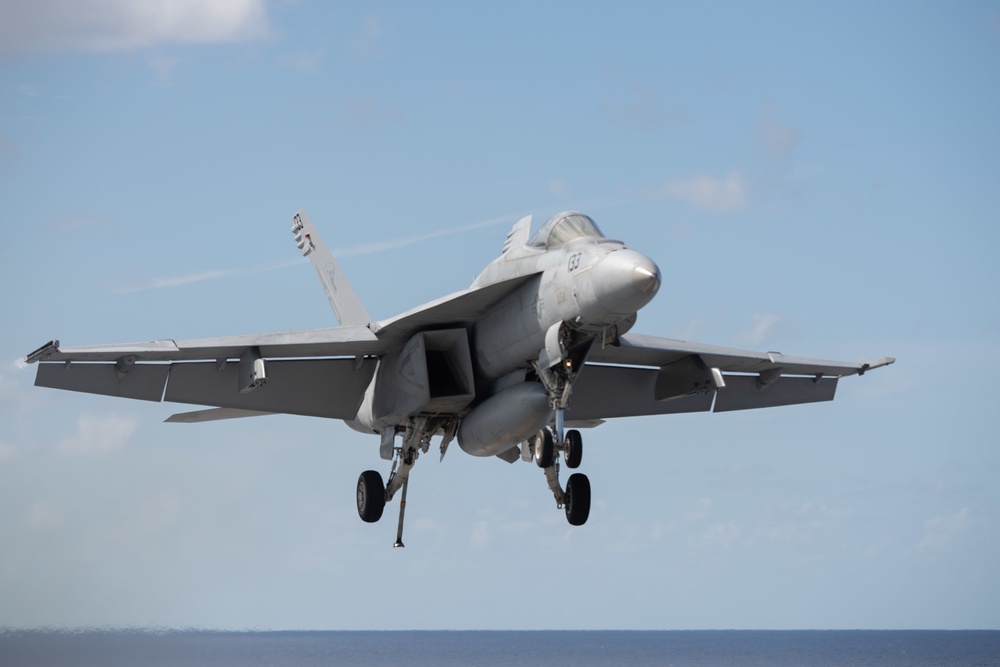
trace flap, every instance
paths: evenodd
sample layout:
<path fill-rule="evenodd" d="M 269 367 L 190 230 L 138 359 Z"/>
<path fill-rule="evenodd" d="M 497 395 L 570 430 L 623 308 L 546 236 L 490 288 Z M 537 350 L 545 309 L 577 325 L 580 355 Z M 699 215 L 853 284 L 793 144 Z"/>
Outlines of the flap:
<path fill-rule="evenodd" d="M 680 397 L 669 400 L 657 401 L 654 397 L 655 385 L 659 371 L 653 369 L 592 365 L 587 364 L 581 372 L 573 387 L 570 403 L 565 416 L 567 423 L 618 417 L 710 411 L 712 406 L 713 392 Z"/>
<path fill-rule="evenodd" d="M 312 359 L 308 360 L 271 360 L 266 362 L 267 382 L 246 393 L 239 392 L 239 364 L 227 363 L 221 368 L 214 362 L 172 364 L 164 401 L 186 403 L 273 413 L 281 413 L 354 420 L 376 367 L 375 360 L 366 360 L 359 367 L 352 359 Z"/>
<path fill-rule="evenodd" d="M 800 404 L 834 400 L 838 378 L 781 377 L 765 385 L 756 376 L 741 376 L 725 375 L 726 386 L 717 393 L 714 411 L 719 412 Z"/>
<path fill-rule="evenodd" d="M 103 363 L 95 364 L 39 363 L 34 385 L 59 389 L 159 402 L 162 397 L 169 370 L 169 365 L 153 364 L 134 364 L 124 373 L 119 372 L 117 363 Z"/>

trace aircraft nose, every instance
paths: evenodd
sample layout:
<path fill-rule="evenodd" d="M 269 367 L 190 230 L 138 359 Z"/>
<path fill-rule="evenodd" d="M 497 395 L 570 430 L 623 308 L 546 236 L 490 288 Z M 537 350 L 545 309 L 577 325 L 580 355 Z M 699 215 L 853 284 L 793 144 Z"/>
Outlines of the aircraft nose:
<path fill-rule="evenodd" d="M 657 265 L 648 258 L 643 257 L 643 261 L 636 265 L 633 272 L 633 283 L 640 292 L 650 294 L 651 297 L 657 293 L 661 283 L 661 276 Z"/>
<path fill-rule="evenodd" d="M 661 284 L 661 274 L 656 264 L 646 256 L 634 250 L 623 248 L 610 253 L 595 265 L 595 286 L 599 301 L 604 311 L 614 316 L 626 316 L 635 313 L 655 296 Z"/>

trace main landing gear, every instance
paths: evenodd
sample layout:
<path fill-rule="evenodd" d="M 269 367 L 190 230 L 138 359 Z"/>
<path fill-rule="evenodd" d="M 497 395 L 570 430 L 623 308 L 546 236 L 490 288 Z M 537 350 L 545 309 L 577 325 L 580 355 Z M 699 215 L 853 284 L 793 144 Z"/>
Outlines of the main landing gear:
<path fill-rule="evenodd" d="M 577 468 L 582 460 L 583 447 L 581 433 L 576 430 L 565 431 L 560 440 L 559 434 L 563 433 L 562 410 L 557 410 L 555 424 L 552 428 L 544 428 L 522 445 L 522 459 L 528 461 L 534 460 L 543 471 L 558 508 L 564 509 L 568 523 L 577 526 L 582 525 L 588 520 L 591 506 L 591 489 L 589 479 L 582 473 L 570 474 L 564 489 L 559 482 L 560 459 L 571 469 Z M 436 424 L 420 422 L 409 427 L 403 435 L 402 446 L 392 448 L 393 459 L 392 470 L 386 484 L 378 471 L 370 470 L 361 473 L 357 482 L 356 493 L 357 510 L 361 519 L 368 523 L 378 522 L 382 517 L 387 502 L 391 501 L 397 492 L 401 492 L 397 536 L 393 547 L 404 547 L 402 537 L 409 473 L 420 454 L 428 451 L 431 436 L 439 432 L 443 436 L 441 445 L 442 455 L 457 431 L 457 424 L 451 423 L 440 427 Z M 390 436 L 386 442 L 391 447 L 394 437 Z"/>
<path fill-rule="evenodd" d="M 367 523 L 374 523 L 380 520 L 387 502 L 391 501 L 397 492 L 401 491 L 397 536 L 393 547 L 404 547 L 402 539 L 409 473 L 421 453 L 427 453 L 432 435 L 439 434 L 443 437 L 440 445 L 442 459 L 449 444 L 456 434 L 458 424 L 454 421 L 443 421 L 420 417 L 409 422 L 402 434 L 402 444 L 398 448 L 394 445 L 396 432 L 388 432 L 383 439 L 384 457 L 394 459 L 387 485 L 383 483 L 382 477 L 379 472 L 372 470 L 365 471 L 359 476 L 356 492 L 357 507 L 360 518 Z"/>
<path fill-rule="evenodd" d="M 367 523 L 374 523 L 380 520 L 385 506 L 385 487 L 379 472 L 372 470 L 368 470 L 360 474 L 357 486 L 357 506 L 360 518 Z"/>
<path fill-rule="evenodd" d="M 391 500 L 397 490 L 401 490 L 397 535 L 394 547 L 404 547 L 402 536 L 408 484 L 408 474 L 418 454 L 416 450 L 409 450 L 405 453 L 401 453 L 394 463 L 388 486 L 384 484 L 380 473 L 373 470 L 364 471 L 359 477 L 357 485 L 357 507 L 360 518 L 367 523 L 375 523 L 381 519 L 387 501 Z M 396 466 L 401 460 L 403 465 Z"/>
<path fill-rule="evenodd" d="M 574 469 L 580 465 L 582 458 L 582 437 L 578 430 L 571 430 L 566 432 L 562 442 L 557 446 L 556 437 L 550 429 L 542 428 L 528 444 L 537 465 L 543 470 L 558 507 L 564 509 L 569 523 L 576 526 L 583 525 L 589 517 L 591 501 L 591 489 L 588 477 L 581 473 L 573 473 L 568 479 L 564 490 L 559 483 L 559 453 L 563 454 L 564 460 L 567 467 Z"/>

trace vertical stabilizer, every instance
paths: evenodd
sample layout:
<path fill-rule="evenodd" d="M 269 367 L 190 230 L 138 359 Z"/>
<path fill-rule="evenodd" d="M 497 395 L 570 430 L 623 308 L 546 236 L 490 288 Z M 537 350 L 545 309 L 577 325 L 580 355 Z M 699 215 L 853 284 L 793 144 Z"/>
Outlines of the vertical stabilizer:
<path fill-rule="evenodd" d="M 321 238 L 312 222 L 304 210 L 300 210 L 292 218 L 292 230 L 298 247 L 304 256 L 309 258 L 318 275 L 339 324 L 344 325 L 368 324 L 373 321 L 326 245 Z"/>
<path fill-rule="evenodd" d="M 521 219 L 516 223 L 508 234 L 503 247 L 502 254 L 505 254 L 513 248 L 518 248 L 527 244 L 529 238 L 532 216 L 530 215 Z"/>

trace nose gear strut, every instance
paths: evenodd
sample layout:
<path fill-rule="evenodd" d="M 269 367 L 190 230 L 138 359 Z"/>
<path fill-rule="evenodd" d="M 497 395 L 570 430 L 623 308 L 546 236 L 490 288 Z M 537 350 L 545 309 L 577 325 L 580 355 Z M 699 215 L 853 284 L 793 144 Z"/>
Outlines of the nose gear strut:
<path fill-rule="evenodd" d="M 532 449 L 537 465 L 543 469 L 549 487 L 553 494 L 558 508 L 565 509 L 568 522 L 573 525 L 583 525 L 589 516 L 591 496 L 589 480 L 583 473 L 574 473 L 567 481 L 565 490 L 559 483 L 559 452 L 564 456 L 567 467 L 576 469 L 580 464 L 582 457 L 582 437 L 577 430 L 565 431 L 565 411 L 568 407 L 573 384 L 595 339 L 591 336 L 583 338 L 563 322 L 550 328 L 546 336 L 546 346 L 533 366 L 537 376 L 547 391 L 549 402 L 554 414 L 552 429 L 542 428 L 526 446 Z"/>
<path fill-rule="evenodd" d="M 574 468 L 579 465 L 582 454 L 582 437 L 576 429 L 568 431 L 562 445 L 556 447 L 551 429 L 543 428 L 526 445 L 533 449 L 536 463 L 542 469 L 556 502 L 557 508 L 564 509 L 569 523 L 577 526 L 585 524 L 589 516 L 591 501 L 591 491 L 588 477 L 581 473 L 573 473 L 567 481 L 565 489 L 560 485 L 559 478 L 560 463 L 558 454 L 563 453 L 567 467 Z"/>

